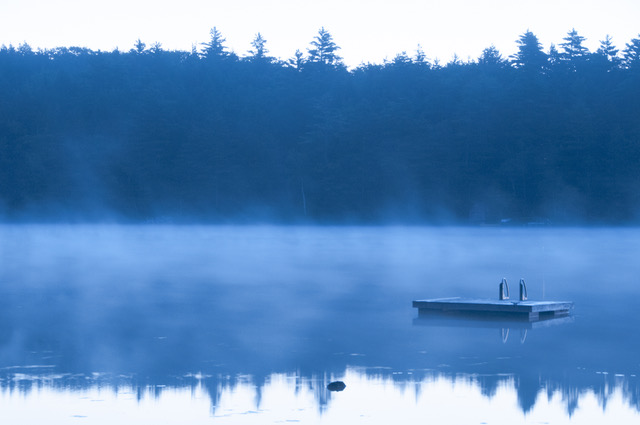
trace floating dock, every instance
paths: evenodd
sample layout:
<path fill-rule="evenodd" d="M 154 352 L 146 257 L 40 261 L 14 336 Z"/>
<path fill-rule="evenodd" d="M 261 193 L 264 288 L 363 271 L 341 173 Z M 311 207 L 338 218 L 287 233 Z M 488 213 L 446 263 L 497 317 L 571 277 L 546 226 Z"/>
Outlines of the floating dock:
<path fill-rule="evenodd" d="M 573 307 L 573 302 L 565 301 L 521 301 L 478 299 L 472 299 L 456 297 L 413 301 L 413 307 L 418 309 L 420 316 L 436 314 L 470 317 L 498 317 L 506 319 L 527 321 L 531 322 L 550 319 L 569 315 Z"/>

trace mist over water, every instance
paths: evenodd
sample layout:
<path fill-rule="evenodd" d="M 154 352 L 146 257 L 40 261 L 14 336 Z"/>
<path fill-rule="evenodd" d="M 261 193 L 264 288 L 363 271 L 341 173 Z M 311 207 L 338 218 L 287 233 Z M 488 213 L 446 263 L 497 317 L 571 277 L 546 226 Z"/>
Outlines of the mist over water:
<path fill-rule="evenodd" d="M 8 404 L 18 406 L 13 394 L 24 394 L 25 403 L 43 409 L 50 404 L 37 397 L 72 398 L 58 414 L 66 420 L 85 408 L 71 390 L 151 421 L 148 399 L 155 399 L 158 411 L 174 404 L 202 408 L 202 417 L 188 419 L 193 422 L 254 412 L 243 420 L 261 423 L 283 420 L 318 421 L 358 413 L 382 424 L 389 412 L 402 406 L 409 416 L 422 414 L 439 393 L 441 406 L 463 396 L 476 416 L 517 422 L 529 417 L 566 419 L 592 410 L 601 412 L 603 418 L 622 412 L 636 418 L 640 407 L 640 345 L 636 338 L 640 320 L 634 312 L 638 294 L 640 230 L 633 228 L 497 228 L 229 226 L 0 225 L 0 385 Z M 527 280 L 530 300 L 574 300 L 575 312 L 566 320 L 529 328 L 510 323 L 486 326 L 473 322 L 419 321 L 411 300 L 451 296 L 497 298 L 498 281 L 505 276 L 514 288 L 521 277 Z M 338 378 L 348 385 L 342 393 L 330 394 L 325 385 Z M 103 413 L 88 408 L 86 418 L 94 420 Z M 491 406 L 499 401 L 504 407 L 496 413 Z M 362 398 L 378 399 L 377 403 L 361 403 Z M 96 396 L 97 388 L 111 389 Z"/>

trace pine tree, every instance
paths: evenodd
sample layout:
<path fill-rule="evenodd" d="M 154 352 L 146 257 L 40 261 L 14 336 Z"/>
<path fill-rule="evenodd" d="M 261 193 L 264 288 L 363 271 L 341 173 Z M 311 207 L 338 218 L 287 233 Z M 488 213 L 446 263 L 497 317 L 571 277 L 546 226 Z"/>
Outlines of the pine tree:
<path fill-rule="evenodd" d="M 621 64 L 621 59 L 618 55 L 619 51 L 613 44 L 611 37 L 607 34 L 605 40 L 601 40 L 599 48 L 596 50 L 595 55 L 596 59 L 603 63 L 608 71 L 617 68 Z"/>
<path fill-rule="evenodd" d="M 131 53 L 140 54 L 142 54 L 144 51 L 146 47 L 146 44 L 142 42 L 140 38 L 138 38 L 134 44 L 134 48 L 132 50 L 131 48 Z"/>
<path fill-rule="evenodd" d="M 506 65 L 506 62 L 498 50 L 493 44 L 489 47 L 484 49 L 481 55 L 478 59 L 478 63 L 479 65 L 495 67 L 502 67 Z"/>
<path fill-rule="evenodd" d="M 404 51 L 396 55 L 392 61 L 393 64 L 397 66 L 408 65 L 412 64 L 412 59 L 407 55 L 406 51 Z"/>
<path fill-rule="evenodd" d="M 413 60 L 414 63 L 421 66 L 430 66 L 429 60 L 428 59 L 421 45 L 418 44 L 418 46 L 416 50 L 416 53 Z"/>
<path fill-rule="evenodd" d="M 330 33 L 322 27 L 318 34 L 310 44 L 312 47 L 308 49 L 309 57 L 309 62 L 314 63 L 322 63 L 322 64 L 335 66 L 342 65 L 342 58 L 336 54 L 336 51 L 340 49 L 335 43 Z"/>
<path fill-rule="evenodd" d="M 517 40 L 518 50 L 516 54 L 511 56 L 512 63 L 517 68 L 530 72 L 541 73 L 545 71 L 548 64 L 547 55 L 543 52 L 541 44 L 536 36 L 530 31 L 528 30 Z"/>
<path fill-rule="evenodd" d="M 566 37 L 562 39 L 566 42 L 560 44 L 560 46 L 563 50 L 563 55 L 566 59 L 571 60 L 584 57 L 589 53 L 588 49 L 581 44 L 587 39 L 579 35 L 575 29 L 570 30 Z"/>
<path fill-rule="evenodd" d="M 556 47 L 554 43 L 553 42 L 550 46 L 548 56 L 549 67 L 552 69 L 557 69 L 561 66 L 562 60 L 562 56 L 561 54 Z"/>
<path fill-rule="evenodd" d="M 607 34 L 605 40 L 600 40 L 600 46 L 597 50 L 596 53 L 606 56 L 609 60 L 613 61 L 615 59 L 619 59 L 618 56 L 619 50 L 614 46 L 612 42 L 612 38 Z"/>
<path fill-rule="evenodd" d="M 151 53 L 158 54 L 162 52 L 162 44 L 159 42 L 154 42 L 149 49 Z"/>
<path fill-rule="evenodd" d="M 30 56 L 34 54 L 33 50 L 30 45 L 26 42 L 22 42 L 24 43 L 19 44 L 17 51 L 20 54 L 24 56 Z"/>
<path fill-rule="evenodd" d="M 295 69 L 299 71 L 303 68 L 305 62 L 304 55 L 299 49 L 295 52 L 294 57 L 293 57 L 289 59 L 286 63 L 287 66 Z"/>
<path fill-rule="evenodd" d="M 447 66 L 445 67 L 451 67 L 462 66 L 463 64 L 462 60 L 460 58 L 457 54 L 458 53 L 454 53 L 454 54 L 451 61 L 445 65 Z"/>
<path fill-rule="evenodd" d="M 248 51 L 252 60 L 266 60 L 271 59 L 267 56 L 268 50 L 266 47 L 266 39 L 258 32 L 254 39 L 251 43 L 252 49 Z"/>
<path fill-rule="evenodd" d="M 207 43 L 202 43 L 204 49 L 202 55 L 207 58 L 223 58 L 228 56 L 228 53 L 224 44 L 226 40 L 222 35 L 220 31 L 219 32 L 215 26 L 210 31 L 211 40 Z"/>
<path fill-rule="evenodd" d="M 623 60 L 624 66 L 628 69 L 640 70 L 640 38 L 635 38 L 630 41 L 631 42 L 626 44 L 626 47 L 623 53 Z"/>

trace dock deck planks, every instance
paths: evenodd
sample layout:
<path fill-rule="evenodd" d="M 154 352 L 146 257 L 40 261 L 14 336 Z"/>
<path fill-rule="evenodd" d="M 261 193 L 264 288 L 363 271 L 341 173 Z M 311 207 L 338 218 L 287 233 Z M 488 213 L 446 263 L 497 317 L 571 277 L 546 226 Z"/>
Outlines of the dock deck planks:
<path fill-rule="evenodd" d="M 443 298 L 413 301 L 413 307 L 418 308 L 420 315 L 437 313 L 452 314 L 475 315 L 491 315 L 509 317 L 531 321 L 537 321 L 569 314 L 573 307 L 573 302 L 565 301 L 517 301 L 505 300 L 473 299 L 455 297 L 451 298 Z"/>

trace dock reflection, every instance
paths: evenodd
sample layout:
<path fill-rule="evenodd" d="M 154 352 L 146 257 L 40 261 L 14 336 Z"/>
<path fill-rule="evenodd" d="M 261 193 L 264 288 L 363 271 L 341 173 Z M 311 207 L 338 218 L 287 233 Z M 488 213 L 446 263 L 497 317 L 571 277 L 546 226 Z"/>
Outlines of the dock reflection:
<path fill-rule="evenodd" d="M 463 327 L 464 328 L 483 328 L 506 329 L 540 329 L 572 323 L 575 321 L 575 317 L 571 316 L 555 317 L 534 321 L 512 319 L 508 320 L 502 317 L 484 316 L 471 318 L 464 315 L 453 315 L 434 312 L 435 313 L 421 313 L 418 317 L 414 319 L 413 324 L 417 326 Z"/>
<path fill-rule="evenodd" d="M 418 326 L 446 328 L 466 328 L 489 329 L 495 329 L 499 331 L 500 338 L 504 344 L 515 335 L 513 331 L 518 331 L 518 335 L 520 343 L 524 344 L 530 330 L 542 329 L 574 323 L 575 317 L 571 316 L 553 317 L 532 322 L 527 320 L 523 320 L 513 319 L 507 320 L 503 317 L 487 316 L 475 316 L 471 318 L 465 315 L 434 312 L 425 313 L 421 312 L 419 316 L 413 320 L 413 325 Z"/>

